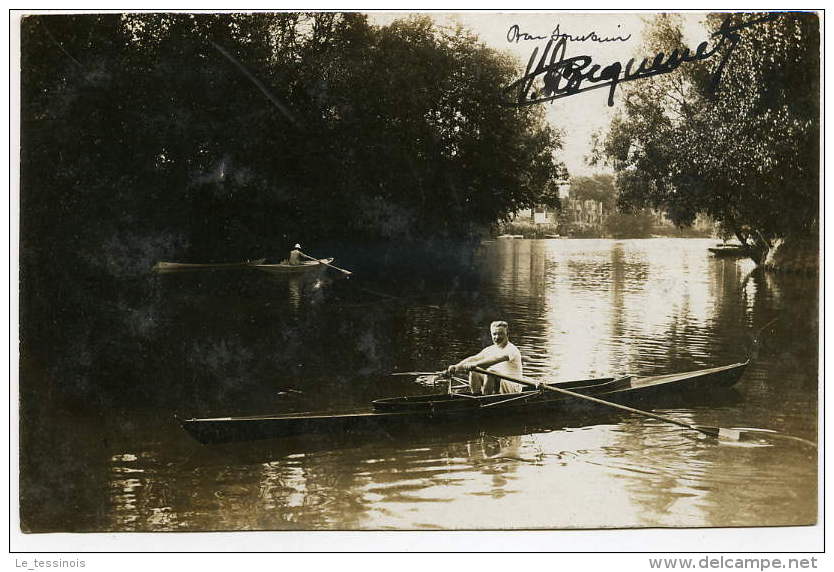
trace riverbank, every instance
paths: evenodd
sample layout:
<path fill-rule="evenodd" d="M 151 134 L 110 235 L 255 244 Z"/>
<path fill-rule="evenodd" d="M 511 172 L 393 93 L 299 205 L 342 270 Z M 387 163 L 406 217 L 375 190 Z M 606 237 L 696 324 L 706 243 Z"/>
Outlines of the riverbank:
<path fill-rule="evenodd" d="M 520 235 L 526 238 L 548 238 L 557 236 L 563 238 L 612 238 L 616 239 L 645 238 L 710 238 L 712 233 L 689 228 L 681 228 L 666 226 L 654 226 L 628 231 L 621 229 L 615 230 L 606 230 L 596 227 L 581 228 L 575 225 L 553 224 L 543 224 L 524 221 L 513 221 L 496 226 L 492 237 L 503 235 Z"/>
<path fill-rule="evenodd" d="M 819 245 L 818 240 L 803 238 L 801 239 L 780 239 L 769 252 L 761 266 L 766 270 L 772 272 L 802 274 L 811 274 L 819 272 L 820 258 Z"/>

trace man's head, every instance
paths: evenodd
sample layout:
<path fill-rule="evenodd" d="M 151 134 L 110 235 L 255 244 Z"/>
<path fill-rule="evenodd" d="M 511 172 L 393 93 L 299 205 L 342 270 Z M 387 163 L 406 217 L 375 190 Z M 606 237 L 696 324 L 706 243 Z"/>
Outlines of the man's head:
<path fill-rule="evenodd" d="M 300 249 L 301 247 L 301 245 L 299 244 L 295 244 L 294 247 L 296 249 Z"/>
<path fill-rule="evenodd" d="M 490 328 L 491 337 L 495 345 L 502 345 L 508 341 L 508 323 L 504 321 L 495 321 L 491 323 Z"/>

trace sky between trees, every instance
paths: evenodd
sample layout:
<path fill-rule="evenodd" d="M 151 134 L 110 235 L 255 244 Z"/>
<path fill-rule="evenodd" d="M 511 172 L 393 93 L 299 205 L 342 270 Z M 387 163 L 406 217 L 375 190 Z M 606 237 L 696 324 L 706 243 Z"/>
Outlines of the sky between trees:
<path fill-rule="evenodd" d="M 650 55 L 641 50 L 647 25 L 654 13 L 589 14 L 536 12 L 512 14 L 456 13 L 430 15 L 438 24 L 452 26 L 459 24 L 474 31 L 488 47 L 513 54 L 519 61 L 518 75 L 522 74 L 534 49 L 538 46 L 540 54 L 548 40 L 522 40 L 515 42 L 508 41 L 508 29 L 516 23 L 520 31 L 535 36 L 550 36 L 558 25 L 560 33 L 578 37 L 595 32 L 600 37 L 622 37 L 628 40 L 603 43 L 590 41 L 569 41 L 566 57 L 587 55 L 603 67 L 618 60 L 624 64 L 633 56 L 639 61 Z M 591 137 L 594 132 L 606 129 L 622 99 L 619 88 L 614 107 L 607 107 L 606 90 L 598 90 L 565 98 L 551 103 L 540 104 L 546 109 L 546 115 L 551 125 L 564 131 L 563 146 L 560 156 L 572 176 L 585 176 L 597 173 L 612 173 L 611 169 L 601 165 L 589 166 L 584 159 L 591 153 Z M 699 43 L 707 39 L 707 30 L 701 23 L 707 15 L 702 13 L 682 14 L 684 36 L 690 48 L 695 49 Z M 408 17 L 406 13 L 373 13 L 368 16 L 371 23 L 387 24 L 394 20 Z"/>

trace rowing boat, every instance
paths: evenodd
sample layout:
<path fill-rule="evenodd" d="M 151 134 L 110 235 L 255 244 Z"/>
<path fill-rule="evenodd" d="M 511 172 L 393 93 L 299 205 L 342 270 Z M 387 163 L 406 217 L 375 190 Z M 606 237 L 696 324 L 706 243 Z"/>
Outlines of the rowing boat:
<path fill-rule="evenodd" d="M 744 245 L 738 244 L 719 244 L 714 247 L 709 247 L 708 250 L 717 257 L 743 257 L 747 255 L 747 249 Z"/>
<path fill-rule="evenodd" d="M 334 258 L 328 258 L 318 259 L 314 261 L 307 261 L 297 264 L 282 263 L 276 264 L 264 264 L 260 263 L 255 265 L 256 269 L 277 273 L 303 273 L 318 268 L 320 268 L 333 262 Z"/>
<path fill-rule="evenodd" d="M 206 263 L 202 264 L 190 263 L 164 262 L 159 262 L 151 268 L 157 272 L 185 271 L 192 270 L 215 269 L 229 269 L 253 267 L 265 263 L 265 258 L 238 263 Z"/>
<path fill-rule="evenodd" d="M 234 417 L 193 418 L 180 421 L 182 427 L 197 440 L 204 443 L 217 443 L 290 437 L 312 434 L 337 436 L 346 434 L 388 432 L 397 428 L 462 419 L 501 417 L 534 411 L 548 412 L 552 409 L 556 413 L 568 403 L 576 405 L 578 400 L 561 394 L 534 389 L 525 389 L 522 393 L 478 396 L 465 392 L 382 399 L 372 402 L 373 410 L 338 413 L 306 413 L 274 414 Z M 668 398 L 690 392 L 705 392 L 717 388 L 728 388 L 738 382 L 750 360 L 746 362 L 682 373 L 637 378 L 629 376 L 616 378 L 610 377 L 571 381 L 551 385 L 589 396 L 597 396 L 616 403 L 654 403 L 656 399 Z"/>

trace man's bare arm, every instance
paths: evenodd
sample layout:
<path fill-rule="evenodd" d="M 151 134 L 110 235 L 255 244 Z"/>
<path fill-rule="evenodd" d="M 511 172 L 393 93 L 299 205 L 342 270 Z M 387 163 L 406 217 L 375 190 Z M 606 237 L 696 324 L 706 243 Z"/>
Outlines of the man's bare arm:
<path fill-rule="evenodd" d="M 483 359 L 482 357 L 483 351 L 476 356 L 472 356 L 463 360 L 457 364 L 449 368 L 451 374 L 460 371 L 468 371 L 475 367 L 482 368 L 487 368 L 504 361 L 509 361 L 510 357 L 506 355 L 491 359 Z"/>

